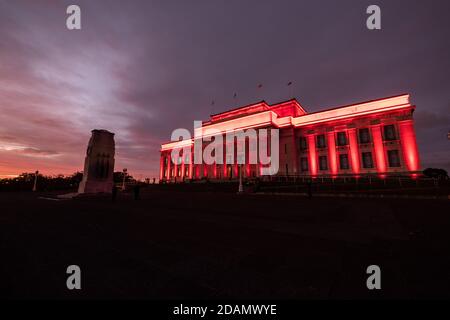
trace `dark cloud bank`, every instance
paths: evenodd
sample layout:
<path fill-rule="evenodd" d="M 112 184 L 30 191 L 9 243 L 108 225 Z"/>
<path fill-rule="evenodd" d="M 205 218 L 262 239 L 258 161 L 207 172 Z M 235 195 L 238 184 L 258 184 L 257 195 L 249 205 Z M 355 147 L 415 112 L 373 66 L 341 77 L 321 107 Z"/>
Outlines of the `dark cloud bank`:
<path fill-rule="evenodd" d="M 206 119 L 210 114 L 263 99 L 271 103 L 287 99 L 294 95 L 306 109 L 310 111 L 409 92 L 416 107 L 416 128 L 423 165 L 450 168 L 450 142 L 446 137 L 450 124 L 450 53 L 448 12 L 450 8 L 449 1 L 377 1 L 382 10 L 382 31 L 368 31 L 365 26 L 367 1 L 234 1 L 187 0 L 183 1 L 77 1 L 82 9 L 82 31 L 65 30 L 65 8 L 72 3 L 65 1 L 0 1 L 0 158 L 0 174 L 11 174 L 12 168 L 26 169 L 41 166 L 52 172 L 59 170 L 67 173 L 81 168 L 90 129 L 100 127 L 116 132 L 118 167 L 126 166 L 137 175 L 156 177 L 159 163 L 159 143 L 168 140 L 173 129 L 180 127 L 192 129 L 193 120 Z M 295 82 L 292 88 L 285 87 L 289 81 Z M 260 82 L 264 88 L 256 89 Z"/>

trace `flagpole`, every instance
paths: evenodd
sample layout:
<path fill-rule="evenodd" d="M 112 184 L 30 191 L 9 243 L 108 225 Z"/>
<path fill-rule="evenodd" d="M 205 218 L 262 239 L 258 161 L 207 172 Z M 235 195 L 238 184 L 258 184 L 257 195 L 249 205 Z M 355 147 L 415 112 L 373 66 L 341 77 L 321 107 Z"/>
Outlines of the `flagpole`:
<path fill-rule="evenodd" d="M 294 99 L 294 83 L 291 81 L 289 81 L 287 85 L 289 87 L 290 87 L 289 93 L 287 94 L 290 94 L 290 98 L 288 99 Z"/>
<path fill-rule="evenodd" d="M 261 84 L 260 83 L 257 87 L 258 91 L 258 95 L 259 99 L 258 98 L 256 99 L 260 101 L 264 100 L 262 97 L 261 93 L 262 91 L 263 85 Z"/>

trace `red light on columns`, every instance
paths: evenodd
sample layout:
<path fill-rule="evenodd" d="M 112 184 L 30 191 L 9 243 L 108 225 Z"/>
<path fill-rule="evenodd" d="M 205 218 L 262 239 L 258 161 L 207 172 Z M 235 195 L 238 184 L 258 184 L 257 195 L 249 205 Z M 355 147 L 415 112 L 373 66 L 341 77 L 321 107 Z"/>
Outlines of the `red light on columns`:
<path fill-rule="evenodd" d="M 168 159 L 167 174 L 167 180 L 170 180 L 171 176 L 171 161 L 172 163 L 171 154 L 171 149 L 168 153 Z"/>
<path fill-rule="evenodd" d="M 183 151 L 182 155 L 182 159 L 181 157 L 182 162 L 181 167 L 181 179 L 184 179 L 185 175 L 185 155 Z"/>
<path fill-rule="evenodd" d="M 330 170 L 333 175 L 335 175 L 338 173 L 338 169 L 336 151 L 335 135 L 334 131 L 332 132 L 328 132 L 327 136 L 328 140 L 328 150 L 329 156 Z"/>
<path fill-rule="evenodd" d="M 380 173 L 386 172 L 386 162 L 384 150 L 383 141 L 381 130 L 381 125 L 376 125 L 371 128 L 375 155 L 377 170 Z"/>
<path fill-rule="evenodd" d="M 400 136 L 404 158 L 404 160 L 409 171 L 418 171 L 420 168 L 419 158 L 418 151 L 415 134 L 413 120 L 408 120 L 399 122 L 399 128 Z"/>
<path fill-rule="evenodd" d="M 223 178 L 227 178 L 228 176 L 228 170 L 227 172 L 228 167 L 226 156 L 226 152 L 227 148 L 226 150 L 225 148 L 225 152 L 223 152 L 223 163 L 222 167 L 223 171 Z M 224 146 L 226 149 L 226 145 L 224 145 Z"/>
<path fill-rule="evenodd" d="M 235 139 L 233 139 L 234 156 L 234 178 L 238 178 L 239 176 L 239 171 L 237 161 L 237 143 L 234 143 Z"/>
<path fill-rule="evenodd" d="M 250 148 L 250 144 L 249 140 L 246 139 L 245 148 L 246 146 L 247 152 L 245 154 L 245 167 L 246 177 L 250 177 L 250 155 L 251 151 Z"/>
<path fill-rule="evenodd" d="M 192 179 L 193 177 L 193 149 L 191 148 L 190 158 L 189 169 L 189 179 Z"/>
<path fill-rule="evenodd" d="M 164 179 L 163 178 L 164 166 L 164 155 L 162 152 L 160 159 L 160 180 Z"/>
<path fill-rule="evenodd" d="M 356 129 L 353 128 L 348 130 L 349 142 L 350 149 L 351 163 L 352 169 L 355 174 L 358 174 L 360 171 L 360 165 L 359 156 L 358 143 L 356 133 Z"/>
<path fill-rule="evenodd" d="M 312 176 L 318 175 L 317 174 L 317 160 L 315 142 L 315 136 L 313 135 L 308 135 L 307 137 L 309 153 L 309 162 L 310 172 Z"/>
<path fill-rule="evenodd" d="M 177 182 L 178 172 L 178 167 L 177 162 L 175 162 L 174 167 L 174 176 L 175 182 Z M 175 159 L 177 159 L 176 157 Z"/>
<path fill-rule="evenodd" d="M 208 165 L 204 163 L 203 166 L 203 177 L 208 177 Z"/>

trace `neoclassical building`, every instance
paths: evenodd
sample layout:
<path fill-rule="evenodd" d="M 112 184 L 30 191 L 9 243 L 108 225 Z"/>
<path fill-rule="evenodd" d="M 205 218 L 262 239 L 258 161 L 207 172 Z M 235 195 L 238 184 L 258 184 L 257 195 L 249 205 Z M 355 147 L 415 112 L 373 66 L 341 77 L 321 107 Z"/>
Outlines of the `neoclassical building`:
<path fill-rule="evenodd" d="M 160 180 L 169 182 L 204 179 L 219 180 L 237 179 L 240 167 L 245 178 L 261 177 L 261 164 L 249 164 L 239 165 L 234 162 L 228 163 L 225 158 L 223 164 L 193 163 L 194 144 L 197 139 L 204 149 L 210 142 L 202 140 L 211 129 L 224 133 L 236 130 L 259 129 L 264 128 L 270 130 L 279 129 L 279 169 L 276 175 L 287 176 L 328 176 L 351 175 L 359 176 L 373 174 L 387 175 L 392 174 L 413 174 L 421 170 L 414 127 L 413 113 L 416 107 L 410 103 L 410 95 L 405 94 L 391 97 L 348 105 L 316 112 L 308 113 L 295 99 L 271 105 L 263 101 L 213 115 L 199 127 L 195 129 L 195 136 L 191 139 L 161 144 Z M 172 159 L 172 150 L 184 149 L 193 151 Z"/>

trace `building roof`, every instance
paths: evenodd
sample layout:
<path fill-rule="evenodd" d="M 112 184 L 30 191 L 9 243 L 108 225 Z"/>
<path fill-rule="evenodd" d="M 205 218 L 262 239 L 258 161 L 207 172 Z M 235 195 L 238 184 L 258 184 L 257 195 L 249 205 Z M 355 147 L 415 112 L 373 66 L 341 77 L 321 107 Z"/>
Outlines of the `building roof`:
<path fill-rule="evenodd" d="M 409 94 L 403 94 L 394 96 L 331 108 L 311 113 L 307 113 L 295 99 L 289 100 L 275 104 L 269 105 L 264 101 L 262 101 L 213 115 L 209 121 L 203 122 L 203 126 L 195 129 L 195 137 L 204 137 L 214 135 L 212 132 L 224 132 L 262 127 L 270 125 L 276 128 L 283 128 L 291 126 L 296 127 L 301 127 L 334 121 L 349 119 L 360 116 L 366 116 L 372 114 L 402 110 L 406 108 L 415 108 L 410 103 L 409 98 Z M 165 150 L 176 147 L 186 146 L 189 142 L 180 142 L 176 141 L 167 143 L 162 145 L 162 149 Z"/>
<path fill-rule="evenodd" d="M 205 125 L 208 124 L 220 122 L 226 120 L 247 116 L 249 115 L 266 111 L 273 111 L 281 117 L 288 116 L 296 117 L 307 113 L 297 100 L 295 98 L 277 103 L 270 105 L 264 100 L 236 108 L 225 111 L 220 113 L 214 114 L 210 116 L 210 120 L 204 122 Z"/>

